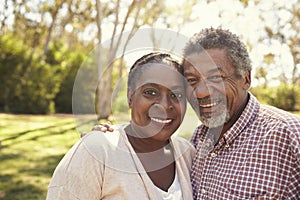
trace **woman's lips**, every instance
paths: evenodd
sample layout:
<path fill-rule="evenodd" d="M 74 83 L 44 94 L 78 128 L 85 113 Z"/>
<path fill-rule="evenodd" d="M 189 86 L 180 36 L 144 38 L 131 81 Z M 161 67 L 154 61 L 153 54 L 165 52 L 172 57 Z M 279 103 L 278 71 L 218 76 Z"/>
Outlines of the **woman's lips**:
<path fill-rule="evenodd" d="M 170 119 L 163 119 L 152 117 L 150 119 L 155 122 L 162 124 L 169 124 L 174 120 Z"/>

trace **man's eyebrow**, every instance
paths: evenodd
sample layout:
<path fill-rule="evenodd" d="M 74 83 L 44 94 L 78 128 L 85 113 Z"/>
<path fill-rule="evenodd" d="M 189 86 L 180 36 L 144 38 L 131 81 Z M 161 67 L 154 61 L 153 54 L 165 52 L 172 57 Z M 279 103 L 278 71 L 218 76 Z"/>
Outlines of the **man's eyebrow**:
<path fill-rule="evenodd" d="M 207 73 L 212 73 L 219 72 L 217 73 L 224 72 L 222 68 L 217 66 L 212 69 L 207 71 Z"/>
<path fill-rule="evenodd" d="M 219 73 L 224 72 L 222 68 L 217 66 L 213 68 L 214 69 L 209 70 L 206 72 L 204 73 L 208 74 L 217 73 L 215 72 Z M 184 72 L 184 76 L 193 76 L 194 74 L 195 73 L 188 72 Z M 204 74 L 199 71 L 199 70 L 195 70 L 197 71 L 201 74 Z"/>
<path fill-rule="evenodd" d="M 184 76 L 189 76 L 189 75 L 193 76 L 195 74 L 188 72 L 184 72 Z"/>

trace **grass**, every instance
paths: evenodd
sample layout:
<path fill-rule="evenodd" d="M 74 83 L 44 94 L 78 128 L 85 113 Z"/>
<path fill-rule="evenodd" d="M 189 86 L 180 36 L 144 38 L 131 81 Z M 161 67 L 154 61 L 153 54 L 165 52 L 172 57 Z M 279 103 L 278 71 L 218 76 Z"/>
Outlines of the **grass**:
<path fill-rule="evenodd" d="M 22 115 L 0 114 L 0 199 L 11 200 L 44 200 L 47 192 L 47 188 L 54 170 L 61 159 L 74 143 L 78 141 L 80 137 L 77 130 L 90 130 L 93 125 L 92 122 L 82 125 L 75 122 L 72 115 Z M 189 107 L 183 123 L 176 134 L 186 138 L 190 137 L 193 131 L 199 122 L 193 111 Z M 124 114 L 118 114 L 113 118 L 115 123 L 122 123 L 129 120 L 129 116 Z M 294 114 L 300 114 L 300 111 Z"/>
<path fill-rule="evenodd" d="M 78 130 L 90 130 L 93 125 L 92 123 L 86 124 L 79 129 L 74 120 L 73 115 L 22 115 L 0 114 L 0 199 L 11 200 L 43 200 L 46 198 L 47 188 L 54 170 L 61 159 L 71 146 L 79 140 Z M 187 114 L 182 125 L 179 129 L 177 134 L 184 137 L 189 138 L 197 124 L 197 120 L 192 111 L 188 109 Z M 115 123 L 119 123 L 128 121 L 128 115 L 119 114 L 114 117 Z"/>
<path fill-rule="evenodd" d="M 33 199 L 37 200 L 41 199 L 45 199 L 48 185 L 54 169 L 62 157 L 73 144 L 79 139 L 79 135 L 74 128 L 75 128 L 74 120 L 72 117 L 19 115 L 0 114 L 0 152 L 0 199 L 13 200 L 29 200 Z"/>

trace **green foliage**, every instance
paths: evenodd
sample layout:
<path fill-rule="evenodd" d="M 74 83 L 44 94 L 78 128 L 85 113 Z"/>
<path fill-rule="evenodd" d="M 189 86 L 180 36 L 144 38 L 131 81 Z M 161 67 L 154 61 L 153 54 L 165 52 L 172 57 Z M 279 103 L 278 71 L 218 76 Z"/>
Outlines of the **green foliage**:
<path fill-rule="evenodd" d="M 51 43 L 47 55 L 43 55 L 41 51 L 34 50 L 12 35 L 8 35 L 0 36 L 0 45 L 2 49 L 0 53 L 0 60 L 1 84 L 0 88 L 3 93 L 0 98 L 0 111 L 3 112 L 22 113 L 37 114 L 53 113 L 57 110 L 63 112 L 69 112 L 72 104 L 71 99 L 72 88 L 75 74 L 81 63 L 84 58 L 84 53 L 77 53 L 69 50 L 60 42 Z"/>
<path fill-rule="evenodd" d="M 299 86 L 297 87 L 293 85 L 281 84 L 279 86 L 273 87 L 267 87 L 259 86 L 251 89 L 251 92 L 257 97 L 260 102 L 274 106 L 288 111 L 294 111 L 299 110 L 300 106 L 300 103 L 299 99 L 300 95 L 300 88 Z"/>
<path fill-rule="evenodd" d="M 75 52 L 68 50 L 61 54 L 62 55 L 56 55 L 59 56 L 63 55 L 59 61 L 55 60 L 55 62 L 61 63 L 65 65 L 61 66 L 65 69 L 64 70 L 60 72 L 62 80 L 60 86 L 59 85 L 59 90 L 54 99 L 55 105 L 55 111 L 59 113 L 72 113 L 72 94 L 74 82 L 77 74 L 77 72 L 85 58 L 85 56 L 84 52 Z M 54 49 L 52 52 L 54 53 L 59 52 L 58 50 Z"/>
<path fill-rule="evenodd" d="M 113 114 L 124 113 L 128 113 L 129 110 L 127 98 L 127 82 L 123 80 L 122 88 L 118 93 L 112 103 L 112 110 Z"/>
<path fill-rule="evenodd" d="M 40 62 L 42 57 L 37 54 L 34 54 L 30 48 L 12 35 L 5 35 L 0 40 L 0 46 L 3 47 L 0 53 L 1 55 L 0 68 L 3 73 L 1 77 L 2 80 L 3 94 L 0 101 L 1 111 L 19 113 L 47 113 L 51 112 L 52 105 L 51 102 L 51 98 L 53 98 L 53 91 L 54 93 L 56 84 L 51 79 L 56 79 L 52 75 L 51 71 L 54 69 L 45 62 Z"/>

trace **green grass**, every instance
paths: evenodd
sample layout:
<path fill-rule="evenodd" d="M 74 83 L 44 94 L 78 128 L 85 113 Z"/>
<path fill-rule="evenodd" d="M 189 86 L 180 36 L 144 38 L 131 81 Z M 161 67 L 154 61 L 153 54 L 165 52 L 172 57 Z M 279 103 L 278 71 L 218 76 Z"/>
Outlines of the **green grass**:
<path fill-rule="evenodd" d="M 88 123 L 83 125 L 77 126 L 72 115 L 57 115 L 53 116 L 45 115 L 20 115 L 0 114 L 0 199 L 11 200 L 44 200 L 47 192 L 47 187 L 50 181 L 53 171 L 61 159 L 74 143 L 79 140 L 78 127 L 87 131 L 92 128 L 93 123 Z M 192 132 L 199 123 L 197 118 L 192 110 L 188 108 L 184 121 L 176 134 L 186 138 L 190 137 Z M 125 114 L 116 114 L 113 119 L 115 124 L 129 121 L 129 116 Z M 294 114 L 300 114 L 299 112 Z"/>
<path fill-rule="evenodd" d="M 22 115 L 0 114 L 0 199 L 11 200 L 44 200 L 47 192 L 47 188 L 54 170 L 61 159 L 74 143 L 79 140 L 78 128 L 72 115 Z M 197 124 L 197 118 L 193 115 L 193 111 L 188 110 L 184 122 L 177 132 L 178 135 L 189 138 Z M 129 120 L 129 116 L 124 114 L 118 114 L 113 118 L 115 123 L 122 123 Z M 85 130 L 90 130 L 94 123 L 89 123 L 79 127 Z"/>
<path fill-rule="evenodd" d="M 13 200 L 34 200 L 45 199 L 48 185 L 53 171 L 61 158 L 75 142 L 79 140 L 79 135 L 74 128 L 75 126 L 73 117 L 18 115 L 0 114 L 0 186 L 0 199 Z"/>

